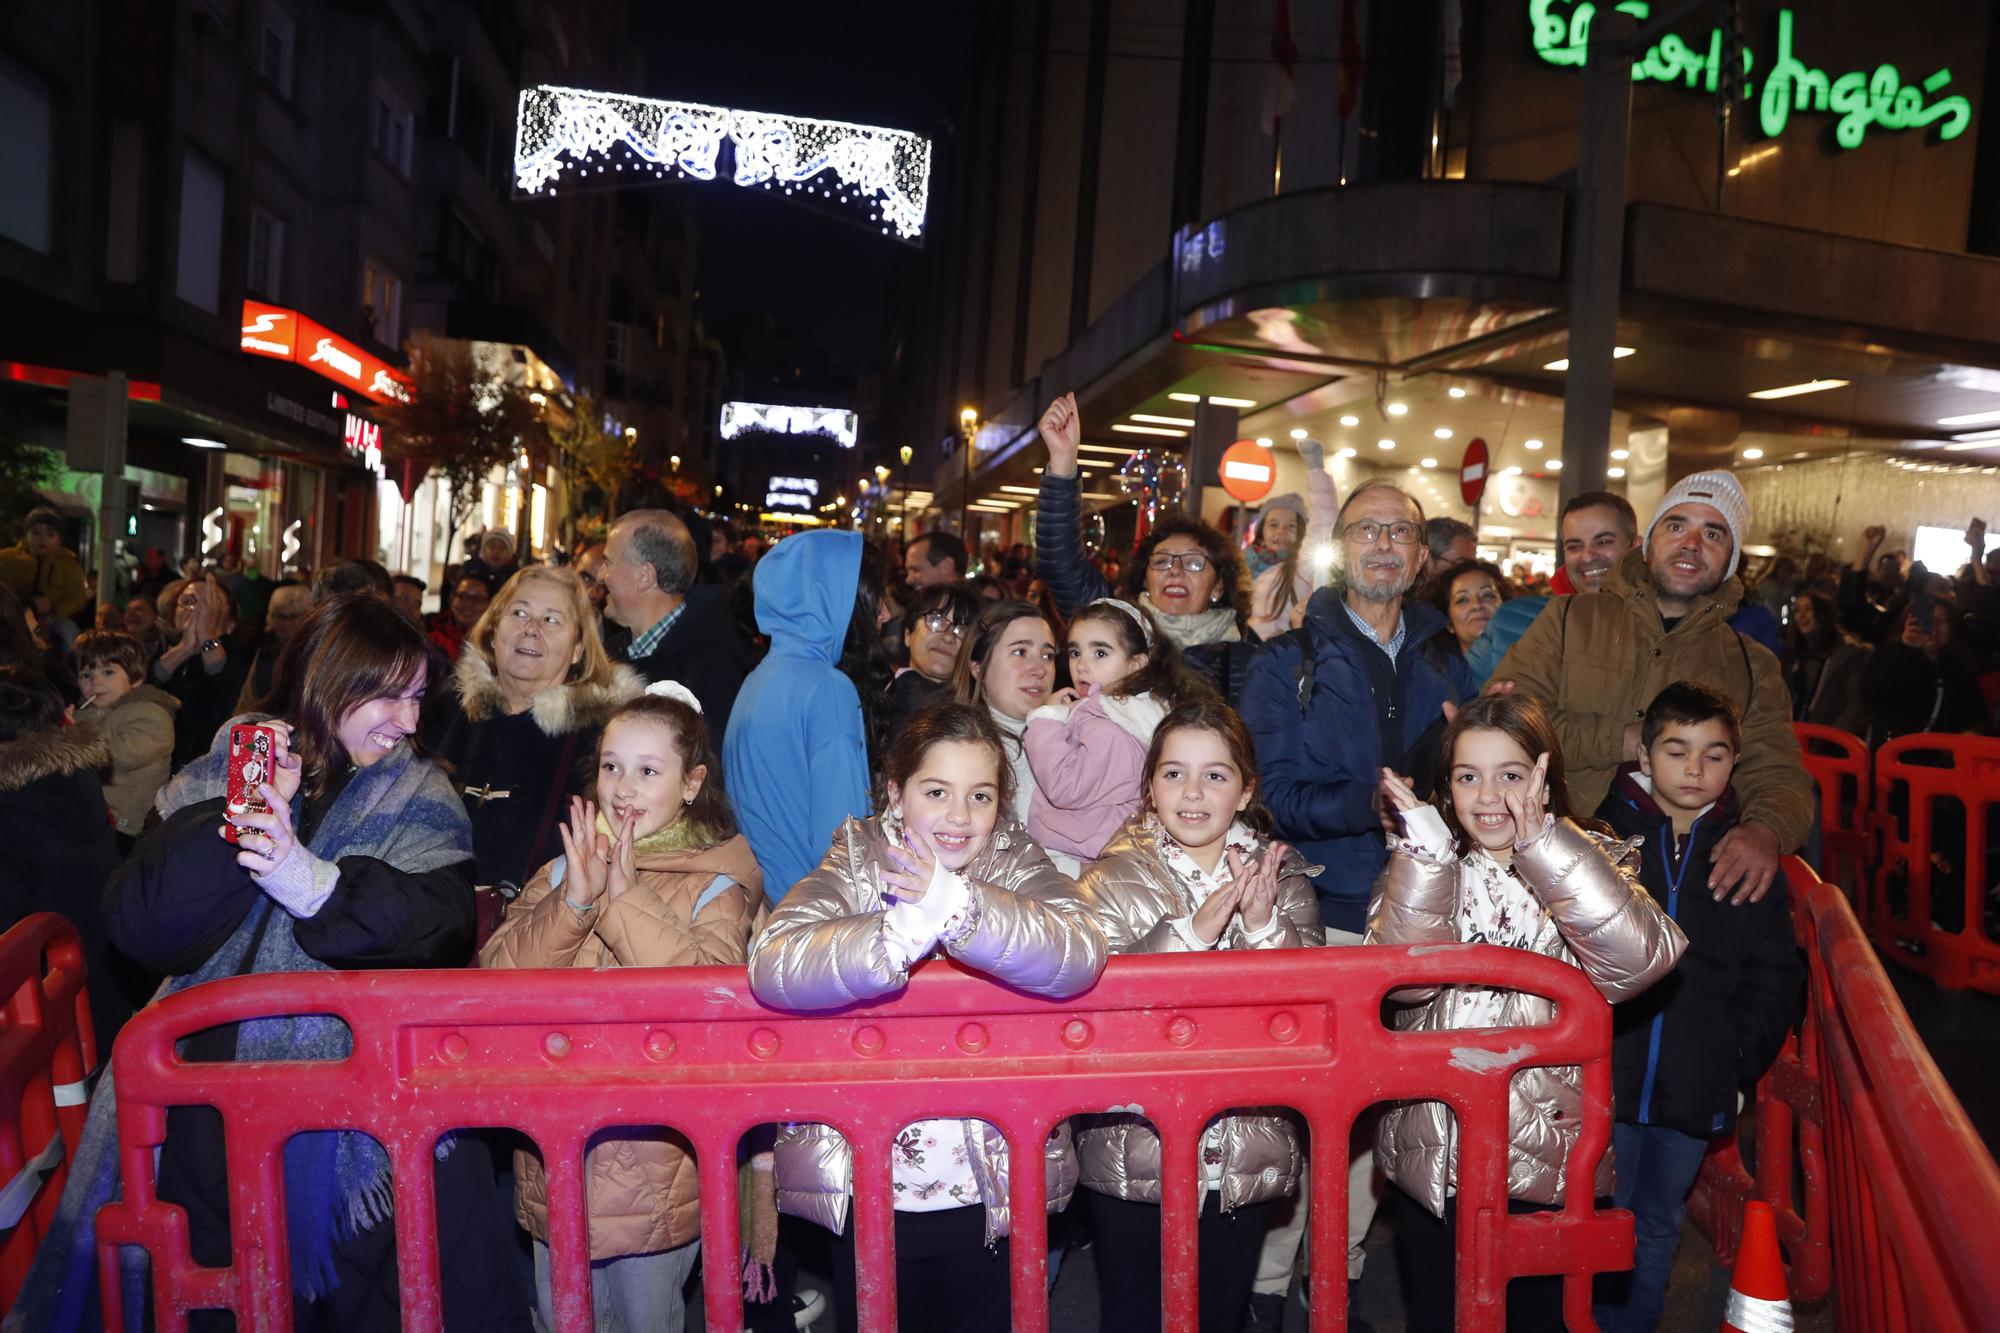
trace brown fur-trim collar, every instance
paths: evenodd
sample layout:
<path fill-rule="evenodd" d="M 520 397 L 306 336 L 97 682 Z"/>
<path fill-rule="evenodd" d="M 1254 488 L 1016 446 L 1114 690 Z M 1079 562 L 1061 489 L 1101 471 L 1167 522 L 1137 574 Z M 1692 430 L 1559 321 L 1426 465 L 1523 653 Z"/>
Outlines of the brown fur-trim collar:
<path fill-rule="evenodd" d="M 618 707 L 644 692 L 645 680 L 629 665 L 614 663 L 610 677 L 601 683 L 573 682 L 547 688 L 535 697 L 529 710 L 543 734 L 558 737 L 591 726 L 601 726 Z M 474 723 L 487 720 L 503 712 L 501 690 L 492 668 L 475 646 L 468 642 L 456 663 L 453 679 L 464 715 Z"/>
<path fill-rule="evenodd" d="M 101 769 L 111 761 L 108 747 L 95 727 L 75 726 L 21 736 L 10 742 L 0 743 L 0 791 L 18 791 L 45 777 Z"/>

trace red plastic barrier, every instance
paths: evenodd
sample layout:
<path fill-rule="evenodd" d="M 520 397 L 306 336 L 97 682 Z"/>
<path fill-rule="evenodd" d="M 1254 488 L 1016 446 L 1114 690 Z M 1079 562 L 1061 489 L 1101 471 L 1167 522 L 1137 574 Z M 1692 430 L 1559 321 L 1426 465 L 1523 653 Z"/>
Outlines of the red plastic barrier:
<path fill-rule="evenodd" d="M 1195 1327 L 1198 1140 L 1208 1119 L 1230 1107 L 1281 1105 L 1298 1111 L 1316 1144 L 1346 1145 L 1354 1119 L 1379 1101 L 1446 1099 L 1462 1125 L 1457 1296 L 1464 1329 L 1500 1329 L 1506 1281 L 1519 1274 L 1563 1274 L 1569 1327 L 1590 1329 L 1590 1274 L 1629 1266 L 1633 1240 L 1630 1214 L 1594 1209 L 1590 1168 L 1609 1147 L 1610 1011 L 1579 970 L 1520 951 L 1478 945 L 1117 958 L 1089 994 L 1064 1003 L 1020 995 L 947 964 L 927 963 L 895 1001 L 815 1017 L 766 1011 L 750 997 L 742 969 L 324 974 L 240 978 L 190 989 L 140 1014 L 124 1031 L 116 1055 L 124 1197 L 98 1214 L 105 1302 L 116 1326 L 115 1244 L 136 1243 L 150 1250 L 158 1328 L 181 1329 L 191 1308 L 228 1307 L 246 1331 L 290 1328 L 281 1150 L 291 1133 L 336 1125 L 372 1132 L 391 1156 L 405 1329 L 437 1329 L 440 1319 L 431 1158 L 438 1135 L 457 1127 L 506 1125 L 530 1134 L 548 1162 L 555 1307 L 564 1330 L 590 1328 L 582 1164 L 587 1138 L 603 1126 L 665 1124 L 694 1143 L 701 1183 L 708 1328 L 740 1328 L 736 1162 L 740 1136 L 760 1122 L 815 1121 L 835 1126 L 854 1147 L 860 1326 L 896 1327 L 890 1150 L 899 1127 L 935 1115 L 979 1116 L 1002 1131 L 1017 1160 L 1038 1160 L 1050 1128 L 1067 1116 L 1138 1104 L 1164 1138 L 1163 1271 L 1166 1326 Z M 1508 1081 L 1519 1068 L 1545 1064 L 1581 1066 L 1584 1112 L 1562 1211 L 1516 1217 L 1505 1210 Z M 157 1200 L 153 1148 L 163 1141 L 167 1106 L 212 1104 L 227 1125 L 233 1268 L 203 1269 L 190 1263 L 182 1211 Z M 181 1064 L 174 1041 L 204 1027 L 295 1011 L 339 1015 L 354 1031 L 354 1055 L 327 1064 Z M 1393 988 L 1451 982 L 1505 986 L 1555 999 L 1557 1020 L 1533 1029 L 1407 1033 L 1384 1028 L 1380 1005 Z M 1345 1326 L 1346 1153 L 1314 1152 L 1311 1216 L 1314 1327 Z M 1044 1228 L 1024 1225 L 1013 1236 L 1012 1312 L 1016 1329 L 1047 1328 Z M 1044 1215 L 1044 1173 L 1011 1171 L 1011 1205 L 1017 1220 Z"/>
<path fill-rule="evenodd" d="M 97 1061 L 87 997 L 83 951 L 75 926 L 55 913 L 40 913 L 21 921 L 0 937 L 0 1096 L 0 1227 L 10 1228 L 0 1246 L 0 1309 L 12 1307 L 62 1193 L 69 1156 L 80 1141 L 87 1107 L 86 1077 Z"/>
<path fill-rule="evenodd" d="M 2000 1210 L 2000 1170 L 1925 1048 L 1845 897 L 1822 889 L 1806 896 L 1812 924 L 1810 1010 L 1819 1031 L 1819 1065 L 1831 1201 L 1837 1324 L 1844 1329 L 1914 1329 L 1937 1333 L 1991 1329 L 2000 1307 L 2000 1268 L 1992 1252 Z"/>
<path fill-rule="evenodd" d="M 1756 1179 L 1745 1173 L 1733 1142 L 1712 1150 L 1690 1203 L 1690 1215 L 1715 1241 L 1722 1261 L 1733 1261 L 1745 1199 L 1770 1201 L 1789 1257 L 1793 1297 L 1805 1302 L 1833 1293 L 1839 1328 L 1957 1333 L 1992 1328 L 2000 1303 L 2000 1270 L 1991 1253 L 2000 1206 L 2000 1170 L 1925 1049 L 1846 897 L 1793 858 L 1786 863 L 1796 922 L 1809 967 L 1808 1004 L 1800 1037 L 1758 1087 L 1756 1105 Z M 1802 1175 L 1803 1214 L 1793 1205 L 1795 1170 Z M 1794 1161 L 1792 1128 L 1796 1120 L 1798 1157 Z"/>
<path fill-rule="evenodd" d="M 2000 944 L 1986 933 L 1988 811 L 2000 802 L 2000 738 L 1921 734 L 1903 737 L 1884 745 L 1876 756 L 1876 823 L 1883 840 L 1866 922 L 1871 936 L 1901 963 L 1927 975 L 1945 988 L 1970 988 L 2000 994 Z M 1963 881 L 1948 907 L 1933 893 L 1939 868 L 1933 857 L 1942 857 Z M 1936 825 L 1939 809 L 1963 811 L 1962 829 L 1948 828 L 1941 837 Z M 1899 913 L 1887 896 L 1898 871 L 1905 873 L 1907 899 Z M 1939 925 L 1933 917 L 1940 906 L 1961 919 L 1955 929 Z"/>
<path fill-rule="evenodd" d="M 1722 1265 L 1734 1265 L 1746 1201 L 1755 1199 L 1770 1203 L 1790 1266 L 1790 1291 L 1795 1300 L 1809 1303 L 1825 1297 L 1833 1281 L 1821 1074 L 1820 1025 L 1815 1009 L 1809 1004 L 1802 1023 L 1755 1089 L 1754 1108 L 1744 1119 L 1754 1124 L 1756 1173 L 1751 1175 L 1734 1134 L 1713 1142 L 1689 1200 L 1689 1218 L 1708 1236 Z M 1820 881 L 1803 861 L 1791 856 L 1784 865 L 1795 929 L 1808 960 L 1814 959 L 1817 928 L 1811 905 L 1813 894 L 1838 896 L 1836 890 Z M 1810 984 L 1824 984 L 1817 975 Z"/>
<path fill-rule="evenodd" d="M 1817 724 L 1793 723 L 1793 728 L 1801 748 L 1803 764 L 1818 786 L 1821 808 L 1821 863 L 1825 879 L 1859 896 L 1869 890 L 1867 871 L 1872 800 L 1872 758 L 1865 740 L 1849 732 Z"/>

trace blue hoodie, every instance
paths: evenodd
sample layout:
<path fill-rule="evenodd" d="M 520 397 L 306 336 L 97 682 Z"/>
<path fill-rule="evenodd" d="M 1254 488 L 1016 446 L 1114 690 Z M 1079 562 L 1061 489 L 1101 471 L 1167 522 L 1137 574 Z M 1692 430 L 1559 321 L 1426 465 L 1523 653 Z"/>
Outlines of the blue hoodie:
<path fill-rule="evenodd" d="M 770 640 L 768 656 L 746 677 L 732 709 L 723 747 L 724 769 L 737 820 L 763 873 L 766 895 L 775 904 L 819 863 L 844 819 L 871 815 L 869 771 L 861 706 L 855 687 L 837 666 L 855 603 L 863 540 L 858 532 L 808 531 L 782 540 L 758 563 L 753 574 L 757 623 Z"/>

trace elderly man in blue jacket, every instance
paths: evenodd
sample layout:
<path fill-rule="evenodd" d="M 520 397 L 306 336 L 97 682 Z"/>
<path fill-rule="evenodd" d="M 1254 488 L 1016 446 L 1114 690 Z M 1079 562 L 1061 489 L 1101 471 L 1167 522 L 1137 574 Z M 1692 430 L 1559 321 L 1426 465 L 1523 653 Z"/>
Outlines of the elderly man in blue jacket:
<path fill-rule="evenodd" d="M 1390 482 L 1373 480 L 1353 490 L 1339 511 L 1336 535 L 1337 581 L 1312 595 L 1302 629 L 1263 648 L 1247 675 L 1240 711 L 1256 742 L 1263 801 L 1274 817 L 1276 834 L 1323 868 L 1315 883 L 1330 943 L 1342 931 L 1359 938 L 1364 930 L 1371 889 L 1387 858 L 1378 800 L 1382 768 L 1409 775 L 1427 792 L 1446 705 L 1471 699 L 1478 689 L 1461 656 L 1452 647 L 1444 614 L 1408 595 L 1425 568 L 1424 515 L 1418 501 Z"/>
<path fill-rule="evenodd" d="M 1371 480 L 1354 489 L 1337 514 L 1335 582 L 1311 595 L 1303 628 L 1263 646 L 1247 672 L 1239 710 L 1255 740 L 1263 801 L 1274 817 L 1275 833 L 1323 868 L 1315 881 L 1327 944 L 1362 944 L 1372 886 L 1387 860 L 1378 794 L 1384 766 L 1412 776 L 1427 791 L 1447 705 L 1471 699 L 1478 690 L 1439 610 L 1409 596 L 1428 559 L 1421 505 L 1393 483 Z M 1373 1168 L 1372 1123 L 1364 1117 L 1350 1142 L 1348 1261 L 1350 1299 L 1363 1270 L 1364 1243 L 1381 1189 Z M 1290 1222 L 1274 1225 L 1265 1242 L 1252 1303 L 1282 1303 L 1306 1210 L 1300 1205 Z"/>

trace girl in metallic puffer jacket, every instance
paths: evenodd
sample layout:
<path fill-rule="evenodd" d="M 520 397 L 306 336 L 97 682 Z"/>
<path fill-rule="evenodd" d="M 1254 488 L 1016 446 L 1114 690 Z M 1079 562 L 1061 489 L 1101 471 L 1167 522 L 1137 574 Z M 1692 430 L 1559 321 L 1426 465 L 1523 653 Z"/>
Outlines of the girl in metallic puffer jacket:
<path fill-rule="evenodd" d="M 1176 706 L 1159 724 L 1142 771 L 1146 776 L 1141 809 L 1108 844 L 1080 884 L 1114 953 L 1161 953 L 1322 945 L 1324 934 L 1311 877 L 1317 870 L 1292 849 L 1267 837 L 1268 817 L 1255 802 L 1257 782 L 1253 742 L 1239 717 L 1219 699 L 1205 698 Z M 1212 1333 L 1234 1333 L 1243 1318 L 1273 1202 L 1295 1192 L 1304 1163 L 1294 1122 L 1274 1108 L 1251 1108 L 1221 1116 L 1204 1134 L 1201 1146 L 1205 1191 L 1198 1227 L 1200 1327 Z M 1161 1325 L 1160 1142 L 1137 1109 L 1079 1118 L 1076 1138 L 1096 1236 L 1102 1330 L 1157 1330 Z"/>
<path fill-rule="evenodd" d="M 1525 696 L 1502 694 L 1483 697 L 1461 708 L 1441 739 L 1436 778 L 1437 805 L 1421 803 L 1401 779 L 1384 769 L 1381 795 L 1401 821 L 1403 836 L 1390 838 L 1391 858 L 1374 890 L 1367 940 L 1382 944 L 1489 943 L 1531 950 L 1579 966 L 1608 1001 L 1637 996 L 1673 969 L 1687 944 L 1682 933 L 1639 884 L 1632 847 L 1572 822 L 1557 733 L 1541 705 Z M 1410 1333 L 1453 1328 L 1458 1125 L 1442 1102 L 1410 1102 L 1388 1111 L 1378 1131 L 1377 1158 L 1390 1181 L 1400 1187 L 1396 1240 Z M 1509 1210 L 1538 1211 L 1559 1203 L 1580 1123 L 1581 1095 L 1577 1068 L 1524 1069 L 1509 1084 Z M 1396 1020 L 1401 1029 L 1423 1031 L 1541 1025 L 1553 1020 L 1555 1006 L 1544 998 L 1503 988 L 1451 986 L 1393 993 L 1389 999 L 1409 1006 Z M 1507 1287 L 1509 1329 L 1563 1327 L 1560 1278 L 1517 1279 Z M 1613 1162 L 1608 1151 L 1597 1167 L 1597 1195 L 1611 1195 Z"/>
<path fill-rule="evenodd" d="M 778 1009 L 823 1010 L 890 995 L 905 986 L 910 966 L 939 951 L 1022 990 L 1056 999 L 1090 988 L 1104 968 L 1106 946 L 1075 888 L 1011 817 L 1011 774 L 1000 734 L 984 709 L 946 701 L 917 714 L 884 759 L 885 808 L 870 820 L 846 820 L 821 864 L 785 896 L 750 951 L 750 982 L 758 999 Z M 907 1126 L 893 1149 L 899 1326 L 903 1329 L 1009 1329 L 1008 1151 L 999 1132 L 980 1121 L 938 1119 Z M 783 1126 L 775 1149 L 779 1208 L 835 1232 L 835 1306 L 842 1333 L 857 1326 L 851 1231 L 845 1225 L 852 1185 L 852 1158 L 847 1143 L 828 1125 Z M 1075 1162 L 1066 1122 L 1051 1136 L 1044 1155 L 1049 1211 L 1061 1210 L 1076 1184 Z"/>

